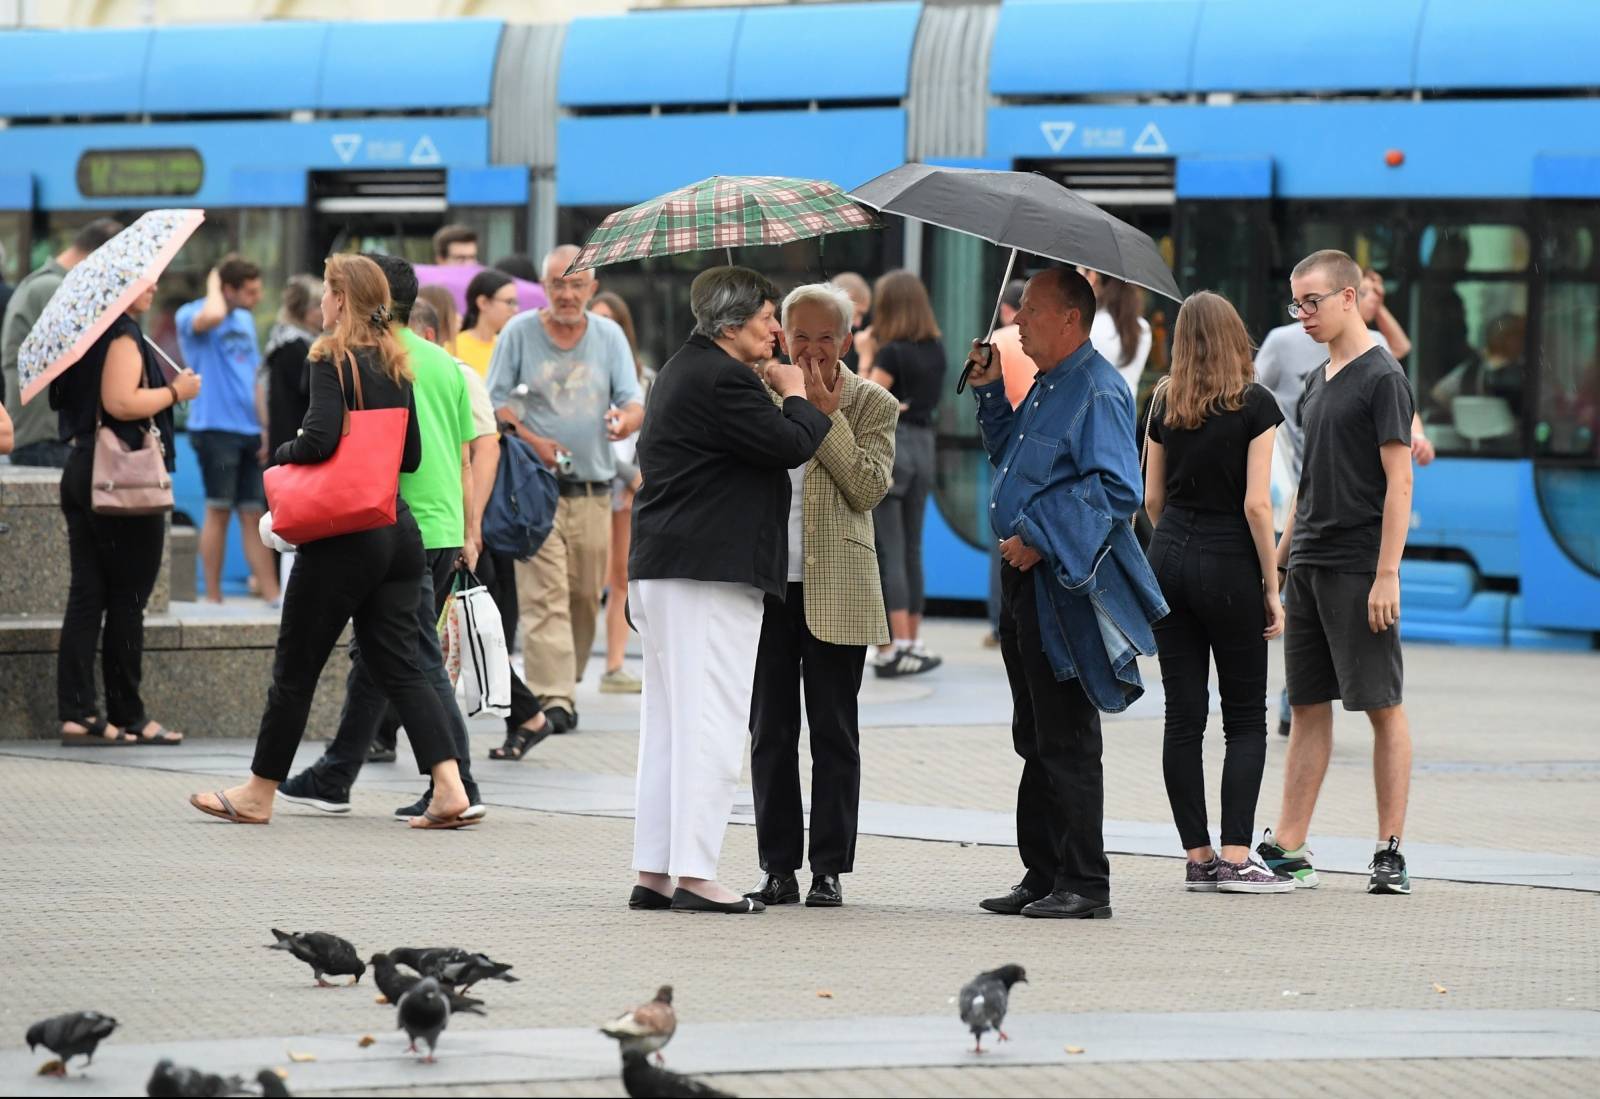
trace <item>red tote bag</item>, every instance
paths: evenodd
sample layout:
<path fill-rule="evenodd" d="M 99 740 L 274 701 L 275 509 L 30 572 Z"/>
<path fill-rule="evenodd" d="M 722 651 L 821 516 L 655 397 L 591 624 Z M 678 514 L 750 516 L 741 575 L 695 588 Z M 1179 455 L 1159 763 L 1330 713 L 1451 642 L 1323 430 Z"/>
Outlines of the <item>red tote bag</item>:
<path fill-rule="evenodd" d="M 398 483 L 409 414 L 407 408 L 365 410 L 359 367 L 349 354 L 357 410 L 351 411 L 346 403 L 341 438 L 332 456 L 318 464 L 283 464 L 265 470 L 264 483 L 274 534 L 297 546 L 323 539 L 393 525 L 396 521 Z M 336 369 L 342 395 L 344 391 L 343 369 Z"/>

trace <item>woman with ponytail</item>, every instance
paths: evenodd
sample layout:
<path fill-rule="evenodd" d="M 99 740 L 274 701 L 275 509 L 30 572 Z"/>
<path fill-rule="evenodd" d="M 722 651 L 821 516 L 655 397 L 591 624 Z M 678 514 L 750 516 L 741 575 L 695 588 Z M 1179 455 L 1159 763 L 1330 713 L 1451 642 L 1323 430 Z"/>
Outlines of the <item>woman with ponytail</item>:
<path fill-rule="evenodd" d="M 420 772 L 433 776 L 433 796 L 426 813 L 412 821 L 413 828 L 454 828 L 473 822 L 462 818 L 469 805 L 440 699 L 424 677 L 418 661 L 416 603 L 426 561 L 417 523 L 397 492 L 395 524 L 300 545 L 285 597 L 270 689 L 249 779 L 230 789 L 190 796 L 191 806 L 232 823 L 268 824 L 277 789 L 287 776 L 303 734 L 322 670 L 346 625 L 352 623 L 364 667 L 395 706 L 410 737 Z M 421 463 L 422 447 L 406 354 L 394 335 L 387 278 L 372 260 L 356 255 L 336 255 L 327 260 L 322 308 L 324 331 L 310 349 L 310 403 L 299 435 L 277 449 L 278 464 L 317 464 L 329 460 L 341 444 L 345 411 L 361 409 L 407 409 L 406 437 L 398 473 L 415 471 Z"/>
<path fill-rule="evenodd" d="M 502 329 L 519 310 L 517 289 L 512 277 L 497 270 L 485 268 L 473 277 L 465 292 L 466 308 L 456 340 L 455 354 L 486 380 L 494 345 Z"/>
<path fill-rule="evenodd" d="M 1095 292 L 1097 308 L 1090 335 L 1091 343 L 1118 371 L 1128 385 L 1138 406 L 1139 384 L 1152 347 L 1151 326 L 1143 316 L 1143 295 L 1140 288 L 1117 278 L 1085 268 L 1078 269 L 1087 278 Z"/>

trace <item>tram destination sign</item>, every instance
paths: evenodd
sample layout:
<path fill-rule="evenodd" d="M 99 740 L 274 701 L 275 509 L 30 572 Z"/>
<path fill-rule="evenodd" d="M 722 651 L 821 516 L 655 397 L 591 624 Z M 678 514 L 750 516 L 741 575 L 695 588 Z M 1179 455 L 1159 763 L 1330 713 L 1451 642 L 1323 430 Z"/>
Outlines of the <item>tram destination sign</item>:
<path fill-rule="evenodd" d="M 86 198 L 108 198 L 158 196 L 192 196 L 200 190 L 204 177 L 203 161 L 197 150 L 190 148 L 161 148 L 157 149 L 131 149 L 89 150 L 80 155 L 75 177 L 79 193 Z"/>

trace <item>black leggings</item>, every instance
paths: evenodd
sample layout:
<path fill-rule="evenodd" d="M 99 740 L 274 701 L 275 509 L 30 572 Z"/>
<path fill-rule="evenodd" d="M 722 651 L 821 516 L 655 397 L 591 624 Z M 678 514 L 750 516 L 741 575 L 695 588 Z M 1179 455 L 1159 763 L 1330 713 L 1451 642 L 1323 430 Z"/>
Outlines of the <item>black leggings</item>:
<path fill-rule="evenodd" d="M 147 717 L 141 693 L 144 611 L 159 573 L 165 543 L 165 515 L 123 517 L 97 514 L 91 510 L 92 449 L 74 447 L 68 457 L 60 487 L 60 504 L 67 526 L 70 564 L 70 584 L 58 651 L 58 717 L 64 722 L 83 722 L 99 715 L 94 678 L 95 650 L 100 641 L 108 721 L 114 726 L 141 728 Z"/>
<path fill-rule="evenodd" d="M 320 675 L 347 622 L 352 622 L 364 665 L 398 711 L 409 734 L 420 770 L 427 771 L 444 760 L 458 758 L 439 698 L 422 673 L 417 654 L 417 600 L 425 563 L 418 527 L 402 500 L 395 525 L 301 545 L 285 595 L 273 675 L 251 771 L 258 777 L 281 783 L 286 778 L 303 735 Z"/>
<path fill-rule="evenodd" d="M 1267 644 L 1263 637 L 1266 622 L 1258 558 L 1243 514 L 1197 513 L 1171 507 L 1164 512 L 1149 547 L 1149 558 L 1171 612 L 1155 626 L 1165 697 L 1164 778 L 1175 822 L 1185 849 L 1210 847 L 1202 752 L 1209 707 L 1209 666 L 1214 657 L 1218 676 L 1225 744 L 1221 799 L 1221 845 L 1249 845 L 1266 755 Z"/>

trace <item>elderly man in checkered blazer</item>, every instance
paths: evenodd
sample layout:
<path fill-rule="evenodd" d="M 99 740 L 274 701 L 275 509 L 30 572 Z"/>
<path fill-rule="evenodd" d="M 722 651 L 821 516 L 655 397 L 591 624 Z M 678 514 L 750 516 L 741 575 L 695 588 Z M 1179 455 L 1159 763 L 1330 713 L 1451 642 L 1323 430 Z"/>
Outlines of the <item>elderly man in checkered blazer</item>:
<path fill-rule="evenodd" d="M 770 905 L 798 902 L 804 826 L 798 759 L 801 691 L 803 687 L 812 754 L 810 866 L 814 878 L 805 903 L 816 908 L 842 905 L 841 875 L 853 870 L 860 783 L 858 700 L 867 646 L 888 643 L 871 513 L 888 491 L 899 405 L 885 389 L 841 368 L 839 359 L 850 347 L 853 303 L 844 290 L 824 283 L 794 289 L 782 303 L 782 323 L 790 360 L 827 385 L 810 399 L 833 423 L 812 459 L 791 471 L 786 598 L 766 595 L 752 698 L 752 769 L 762 881 L 748 896 Z"/>

